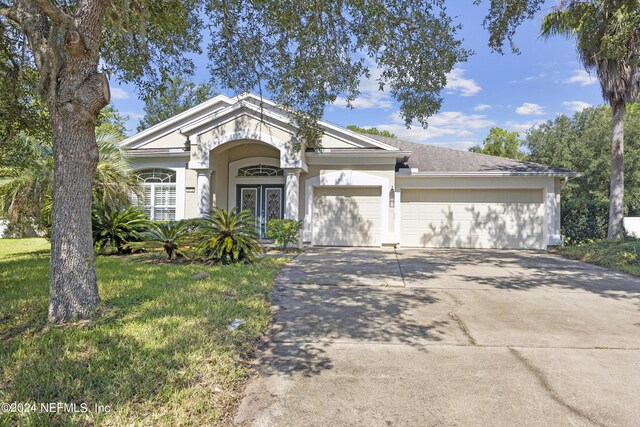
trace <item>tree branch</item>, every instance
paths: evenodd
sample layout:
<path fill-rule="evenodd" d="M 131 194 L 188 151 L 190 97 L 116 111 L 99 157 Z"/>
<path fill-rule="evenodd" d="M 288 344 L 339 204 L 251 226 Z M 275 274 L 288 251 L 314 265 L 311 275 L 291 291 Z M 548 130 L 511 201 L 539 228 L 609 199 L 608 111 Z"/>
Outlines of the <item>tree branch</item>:
<path fill-rule="evenodd" d="M 11 6 L 6 4 L 2 2 L 0 2 L 0 16 L 3 16 L 7 18 L 16 22 L 18 21 L 17 11 L 15 6 Z"/>
<path fill-rule="evenodd" d="M 69 26 L 73 26 L 74 22 L 73 18 L 58 8 L 54 3 L 49 0 L 35 0 L 40 9 L 55 23 L 59 25 L 65 24 Z"/>

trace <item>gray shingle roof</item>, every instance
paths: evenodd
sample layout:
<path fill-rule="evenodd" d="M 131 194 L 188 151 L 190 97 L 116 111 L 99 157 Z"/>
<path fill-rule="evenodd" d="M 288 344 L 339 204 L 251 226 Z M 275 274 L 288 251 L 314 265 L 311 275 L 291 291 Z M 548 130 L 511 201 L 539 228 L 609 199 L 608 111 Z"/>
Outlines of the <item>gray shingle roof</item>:
<path fill-rule="evenodd" d="M 411 168 L 417 168 L 419 172 L 495 172 L 518 173 L 553 173 L 571 176 L 575 176 L 575 173 L 561 168 L 548 166 L 536 163 L 526 162 L 471 152 L 446 148 L 432 145 L 411 142 L 375 135 L 366 135 L 372 138 L 402 150 L 412 152 L 407 164 Z"/>

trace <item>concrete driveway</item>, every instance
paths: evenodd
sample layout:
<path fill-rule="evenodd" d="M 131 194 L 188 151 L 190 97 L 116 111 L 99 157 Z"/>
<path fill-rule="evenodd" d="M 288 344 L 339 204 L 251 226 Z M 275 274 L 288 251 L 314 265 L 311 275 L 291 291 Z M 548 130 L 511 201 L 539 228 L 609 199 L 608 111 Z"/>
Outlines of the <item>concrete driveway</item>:
<path fill-rule="evenodd" d="M 640 426 L 640 279 L 536 251 L 345 249 L 313 249 L 299 256 L 279 275 L 274 296 L 275 320 L 271 336 L 257 363 L 258 375 L 250 382 L 235 421 L 239 424 L 265 426 L 325 426 L 329 425 L 386 426 L 471 425 Z"/>

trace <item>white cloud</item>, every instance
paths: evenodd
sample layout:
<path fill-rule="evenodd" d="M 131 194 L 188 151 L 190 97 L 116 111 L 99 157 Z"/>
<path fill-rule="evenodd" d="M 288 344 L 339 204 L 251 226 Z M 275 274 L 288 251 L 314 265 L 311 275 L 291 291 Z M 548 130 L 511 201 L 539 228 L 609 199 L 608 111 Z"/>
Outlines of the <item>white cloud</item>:
<path fill-rule="evenodd" d="M 361 93 L 355 100 L 351 102 L 351 106 L 355 109 L 385 109 L 393 107 L 393 101 L 383 92 L 378 92 L 376 93 Z M 346 99 L 342 97 L 337 97 L 333 105 L 342 106 L 348 106 Z"/>
<path fill-rule="evenodd" d="M 460 68 L 454 68 L 451 72 L 447 74 L 446 78 L 447 80 L 447 84 L 445 88 L 449 93 L 453 93 L 458 92 L 462 96 L 473 96 L 481 91 L 481 87 L 472 79 L 463 78 L 464 70 Z"/>
<path fill-rule="evenodd" d="M 116 100 L 120 100 L 129 99 L 129 93 L 123 89 L 118 87 L 112 87 L 114 88 L 110 88 L 111 98 Z"/>
<path fill-rule="evenodd" d="M 562 82 L 572 84 L 577 83 L 583 86 L 589 85 L 597 83 L 597 79 L 593 76 L 583 70 L 574 70 L 572 76 Z"/>
<path fill-rule="evenodd" d="M 506 130 L 513 132 L 517 132 L 522 135 L 526 134 L 526 132 L 532 128 L 545 122 L 546 121 L 538 119 L 536 120 L 532 120 L 523 122 L 519 122 L 509 121 L 505 123 Z"/>
<path fill-rule="evenodd" d="M 473 110 L 476 111 L 484 111 L 492 108 L 492 106 L 487 104 L 477 104 L 474 108 Z"/>
<path fill-rule="evenodd" d="M 516 108 L 516 113 L 520 115 L 541 115 L 545 114 L 544 110 L 543 109 L 540 105 L 533 103 L 523 103 L 522 105 Z"/>
<path fill-rule="evenodd" d="M 566 101 L 562 103 L 569 111 L 575 113 L 575 112 L 579 112 L 583 110 L 592 106 L 591 104 L 581 101 Z"/>
<path fill-rule="evenodd" d="M 380 124 L 376 124 L 375 127 L 380 130 L 386 130 L 395 134 L 398 138 L 415 142 L 425 142 L 431 139 L 441 137 L 450 137 L 467 138 L 473 136 L 473 131 L 481 129 L 485 129 L 495 125 L 496 123 L 488 119 L 485 115 L 475 114 L 466 114 L 459 112 L 450 112 L 438 113 L 429 119 L 429 127 L 425 130 L 421 126 L 417 125 L 407 129 L 402 119 L 398 113 L 394 113 L 390 118 L 392 123 Z M 474 142 L 468 142 L 468 146 L 474 145 Z"/>
<path fill-rule="evenodd" d="M 468 115 L 460 112 L 443 112 L 433 116 L 429 120 L 429 124 L 435 126 L 441 126 L 450 128 L 471 129 L 480 129 L 489 127 L 495 125 L 495 122 L 488 119 L 486 115 L 476 114 L 472 114 Z"/>

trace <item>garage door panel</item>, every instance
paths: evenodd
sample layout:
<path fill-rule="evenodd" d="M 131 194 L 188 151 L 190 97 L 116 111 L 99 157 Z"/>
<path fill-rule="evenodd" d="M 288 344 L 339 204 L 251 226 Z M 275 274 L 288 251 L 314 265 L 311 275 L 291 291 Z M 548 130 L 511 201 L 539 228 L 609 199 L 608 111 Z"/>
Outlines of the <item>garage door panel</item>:
<path fill-rule="evenodd" d="M 402 246 L 478 248 L 542 248 L 544 243 L 544 207 L 542 203 L 542 190 L 530 190 L 416 190 L 402 191 L 401 218 L 401 242 Z"/>
<path fill-rule="evenodd" d="M 538 189 L 454 189 L 452 190 L 402 190 L 401 195 L 401 202 L 406 203 L 416 202 L 421 203 L 427 202 L 434 203 L 460 203 L 464 204 L 475 203 L 483 203 L 538 204 L 542 203 L 542 191 Z"/>
<path fill-rule="evenodd" d="M 314 244 L 319 245 L 344 246 L 380 246 L 380 206 L 381 188 L 361 187 L 329 187 L 315 189 L 313 208 L 313 226 Z"/>
<path fill-rule="evenodd" d="M 440 232 L 441 230 L 454 229 L 461 234 L 483 234 L 487 235 L 496 233 L 521 234 L 524 232 L 530 232 L 539 233 L 543 232 L 543 225 L 540 221 L 514 222 L 501 222 L 497 224 L 479 224 L 460 222 L 454 224 L 446 222 L 439 222 L 435 221 L 408 221 L 403 223 L 407 225 L 413 230 L 425 232 Z"/>

